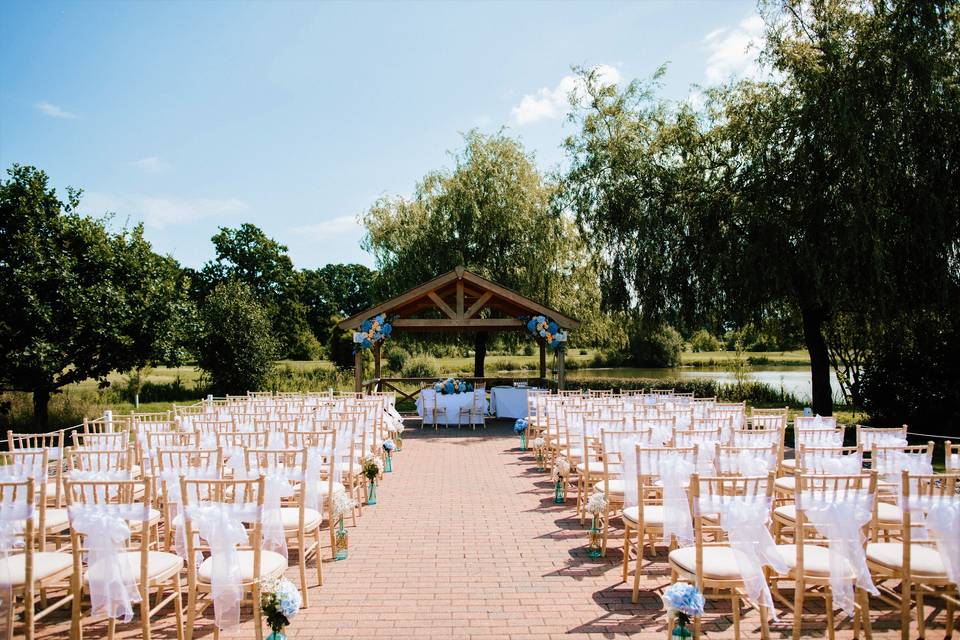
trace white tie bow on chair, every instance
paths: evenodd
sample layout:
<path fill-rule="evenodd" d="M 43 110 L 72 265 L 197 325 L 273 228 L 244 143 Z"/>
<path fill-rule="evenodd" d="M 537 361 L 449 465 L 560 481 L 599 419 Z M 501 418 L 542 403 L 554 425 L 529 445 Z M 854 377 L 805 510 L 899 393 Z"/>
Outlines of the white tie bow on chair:
<path fill-rule="evenodd" d="M 89 585 L 92 615 L 119 618 L 128 623 L 133 617 L 132 604 L 141 601 L 132 566 L 121 557 L 131 533 L 127 520 L 136 520 L 145 523 L 149 520 L 149 507 L 144 504 L 78 504 L 70 507 L 68 511 L 72 528 L 84 535 L 87 549 L 87 580 Z"/>
<path fill-rule="evenodd" d="M 770 591 L 762 567 L 767 564 L 780 574 L 787 574 L 788 566 L 780 555 L 767 526 L 772 503 L 771 499 L 761 495 L 747 496 L 702 496 L 697 505 L 702 514 L 719 514 L 720 525 L 726 534 L 735 557 L 748 599 L 756 605 L 767 607 L 773 620 L 777 619 Z"/>
<path fill-rule="evenodd" d="M 211 550 L 211 594 L 217 626 L 222 630 L 239 625 L 240 605 L 243 593 L 240 560 L 237 545 L 247 543 L 249 539 L 243 523 L 255 521 L 261 516 L 255 504 L 207 503 L 187 507 L 187 515 L 195 525 L 201 537 L 207 541 Z"/>
<path fill-rule="evenodd" d="M 0 504 L 0 559 L 5 572 L 9 570 L 9 565 L 6 561 L 8 555 L 17 545 L 17 538 L 22 533 L 23 522 L 34 517 L 35 508 L 33 504 L 26 503 L 24 494 L 20 501 L 13 502 L 13 496 L 3 495 Z M 0 619 L 5 619 L 7 615 L 7 609 L 13 601 L 12 581 L 10 574 L 0 575 Z"/>
<path fill-rule="evenodd" d="M 947 575 L 951 582 L 960 589 L 960 532 L 960 496 L 932 496 L 922 497 L 910 498 L 910 506 L 911 514 L 915 512 L 926 512 L 926 528 L 936 542 Z"/>
<path fill-rule="evenodd" d="M 870 575 L 863 546 L 864 540 L 862 528 L 871 520 L 874 495 L 862 490 L 853 492 L 813 491 L 802 493 L 801 500 L 807 517 L 821 535 L 828 539 L 830 568 L 830 584 L 834 603 L 852 618 L 855 612 L 854 584 L 874 595 L 880 595 Z"/>
<path fill-rule="evenodd" d="M 690 546 L 694 540 L 694 536 L 687 492 L 690 477 L 696 470 L 695 464 L 684 456 L 677 453 L 669 453 L 661 461 L 659 473 L 663 486 L 663 533 L 662 544 L 670 545 L 672 537 L 676 537 L 681 546 Z"/>

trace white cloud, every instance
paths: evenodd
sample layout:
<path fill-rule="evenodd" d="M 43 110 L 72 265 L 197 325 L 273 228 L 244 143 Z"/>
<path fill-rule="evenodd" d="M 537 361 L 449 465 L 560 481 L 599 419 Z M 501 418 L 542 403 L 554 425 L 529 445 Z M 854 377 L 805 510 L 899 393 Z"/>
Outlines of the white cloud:
<path fill-rule="evenodd" d="M 757 58 L 764 45 L 764 20 L 760 15 L 754 14 L 744 18 L 735 28 L 722 28 L 712 31 L 705 36 L 704 43 L 708 54 L 705 72 L 707 82 L 713 84 L 723 82 L 733 77 L 757 77 L 761 72 Z"/>
<path fill-rule="evenodd" d="M 159 229 L 172 225 L 191 222 L 208 217 L 218 217 L 245 212 L 249 209 L 248 203 L 236 198 L 215 199 L 211 198 L 181 198 L 164 196 L 119 195 L 91 192 L 83 194 L 82 209 L 95 216 L 108 212 L 114 213 L 121 219 L 128 217 L 133 220 L 142 220 L 147 227 Z"/>
<path fill-rule="evenodd" d="M 131 162 L 132 165 L 147 173 L 155 174 L 164 172 L 170 168 L 170 164 L 157 156 L 148 156 Z"/>
<path fill-rule="evenodd" d="M 344 215 L 321 221 L 313 224 L 300 226 L 292 228 L 291 231 L 298 236 L 305 236 L 316 241 L 321 241 L 334 237 L 346 235 L 362 231 L 363 228 L 358 218 L 352 215 Z"/>
<path fill-rule="evenodd" d="M 40 101 L 34 105 L 37 110 L 44 115 L 51 117 L 63 119 L 76 119 L 78 116 L 55 105 L 46 101 Z"/>
<path fill-rule="evenodd" d="M 571 93 L 579 99 L 583 92 L 583 82 L 580 77 L 571 74 L 563 77 L 554 89 L 543 87 L 534 94 L 524 95 L 519 104 L 513 107 L 511 111 L 512 118 L 516 124 L 521 125 L 532 123 L 546 119 L 554 119 L 562 117 L 568 111 Z M 620 83 L 622 75 L 616 67 L 601 64 L 594 67 L 600 83 L 607 85 Z"/>

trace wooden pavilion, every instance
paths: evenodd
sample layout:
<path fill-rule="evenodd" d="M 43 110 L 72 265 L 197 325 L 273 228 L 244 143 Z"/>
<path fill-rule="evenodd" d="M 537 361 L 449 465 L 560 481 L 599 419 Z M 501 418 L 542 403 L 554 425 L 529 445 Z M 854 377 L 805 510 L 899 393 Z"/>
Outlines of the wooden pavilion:
<path fill-rule="evenodd" d="M 343 330 L 357 331 L 364 321 L 380 314 L 386 315 L 395 331 L 448 332 L 457 331 L 482 332 L 505 331 L 527 331 L 522 317 L 544 315 L 567 331 L 579 328 L 579 321 L 541 304 L 508 288 L 459 267 L 340 322 L 338 326 Z M 381 343 L 372 348 L 374 359 L 374 380 L 365 383 L 362 378 L 363 350 L 357 352 L 355 362 L 355 391 L 361 391 L 365 386 L 381 388 Z M 539 371 L 541 379 L 546 379 L 546 343 L 539 338 Z M 564 385 L 564 349 L 557 353 L 557 386 L 562 389 Z"/>

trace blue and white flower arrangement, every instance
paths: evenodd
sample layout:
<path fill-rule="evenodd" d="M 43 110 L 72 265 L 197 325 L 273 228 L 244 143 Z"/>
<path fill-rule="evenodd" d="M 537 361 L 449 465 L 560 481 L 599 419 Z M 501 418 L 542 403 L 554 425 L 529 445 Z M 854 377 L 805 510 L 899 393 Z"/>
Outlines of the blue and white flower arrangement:
<path fill-rule="evenodd" d="M 695 586 L 685 582 L 678 582 L 669 586 L 664 592 L 662 598 L 669 611 L 675 614 L 677 625 L 671 634 L 675 637 L 685 638 L 691 636 L 691 632 L 686 628 L 692 618 L 703 615 L 705 600 L 703 595 Z"/>
<path fill-rule="evenodd" d="M 376 317 L 365 320 L 361 325 L 360 330 L 353 334 L 353 340 L 356 349 L 362 349 L 367 350 L 389 338 L 392 333 L 392 326 L 383 314 L 378 314 Z"/>
<path fill-rule="evenodd" d="M 433 387 L 436 393 L 446 395 L 452 395 L 462 393 L 467 393 L 471 392 L 475 389 L 472 384 L 461 379 L 447 378 L 446 380 L 435 383 Z"/>
<path fill-rule="evenodd" d="M 527 319 L 526 326 L 528 332 L 532 337 L 542 339 L 550 349 L 555 350 L 562 347 L 567 340 L 568 337 L 566 332 L 562 330 L 556 322 L 542 315 L 538 315 Z"/>
<path fill-rule="evenodd" d="M 302 606 L 301 594 L 293 583 L 285 578 L 271 578 L 261 580 L 260 585 L 261 594 L 260 601 L 261 610 L 272 632 L 273 637 L 281 637 L 284 630 Z"/>
<path fill-rule="evenodd" d="M 527 443 L 527 432 L 528 424 L 527 420 L 523 418 L 518 418 L 515 423 L 513 429 L 516 434 L 520 436 L 521 442 L 521 451 L 526 451 Z"/>

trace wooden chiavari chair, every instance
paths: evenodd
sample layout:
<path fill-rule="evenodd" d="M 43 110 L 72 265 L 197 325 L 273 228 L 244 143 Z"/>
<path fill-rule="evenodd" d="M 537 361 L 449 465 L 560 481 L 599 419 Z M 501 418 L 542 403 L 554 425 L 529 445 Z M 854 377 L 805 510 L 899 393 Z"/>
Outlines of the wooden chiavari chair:
<path fill-rule="evenodd" d="M 48 468 L 45 491 L 46 503 L 58 508 L 65 505 L 62 492 L 62 481 L 65 468 L 65 432 L 61 431 L 40 434 L 18 433 L 7 430 L 7 446 L 9 451 L 45 451 L 47 455 Z M 37 494 L 41 490 L 37 488 Z"/>

